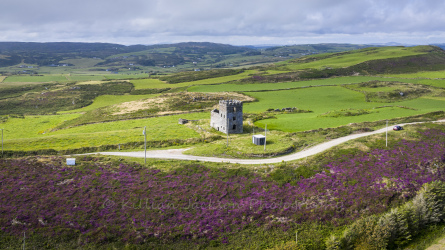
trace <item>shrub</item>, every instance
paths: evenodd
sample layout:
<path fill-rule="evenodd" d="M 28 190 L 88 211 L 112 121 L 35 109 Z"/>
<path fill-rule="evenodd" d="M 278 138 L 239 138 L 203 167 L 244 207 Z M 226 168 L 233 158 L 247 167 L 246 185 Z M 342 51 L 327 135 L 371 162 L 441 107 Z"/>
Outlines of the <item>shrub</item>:
<path fill-rule="evenodd" d="M 412 201 L 409 202 L 400 207 L 393 209 L 379 216 L 373 215 L 358 220 L 344 230 L 343 234 L 340 236 L 333 235 L 327 239 L 326 244 L 328 250 L 341 249 L 393 249 L 407 244 L 411 239 L 417 235 L 424 229 L 431 225 L 439 223 L 444 221 L 445 203 L 445 183 L 441 181 L 436 181 L 424 184 Z"/>

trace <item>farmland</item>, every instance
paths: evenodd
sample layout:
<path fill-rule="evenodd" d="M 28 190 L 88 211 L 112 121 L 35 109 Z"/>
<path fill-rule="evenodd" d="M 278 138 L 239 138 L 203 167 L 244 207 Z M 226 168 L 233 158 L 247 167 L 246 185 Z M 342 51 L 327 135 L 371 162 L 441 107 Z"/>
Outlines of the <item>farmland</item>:
<path fill-rule="evenodd" d="M 392 58 L 396 58 L 405 56 L 409 56 L 420 55 L 426 53 L 429 48 L 425 47 L 418 46 L 413 48 L 397 47 L 389 47 L 376 49 L 374 48 L 369 48 L 350 53 L 351 52 L 346 52 L 344 57 L 341 53 L 339 54 L 327 55 L 323 54 L 314 56 L 307 59 L 309 62 L 290 64 L 285 65 L 293 70 L 310 69 L 310 68 L 319 69 L 328 67 L 333 68 L 337 68 L 350 66 L 364 62 L 370 60 L 374 60 Z M 320 60 L 318 59 L 325 57 L 327 59 Z M 311 62 L 310 58 L 316 61 Z"/>
<path fill-rule="evenodd" d="M 67 111 L 64 113 L 82 112 L 94 110 L 99 108 L 117 104 L 143 99 L 152 98 L 156 96 L 157 95 L 152 94 L 150 95 L 122 95 L 118 96 L 114 95 L 102 95 L 95 98 L 92 104 L 79 109 Z M 60 112 L 63 113 L 65 112 Z"/>
<path fill-rule="evenodd" d="M 46 76 L 13 76 L 7 77 L 4 81 L 5 83 L 14 82 L 66 82 L 70 80 L 66 77 L 68 76 L 58 75 L 48 75 Z"/>
<path fill-rule="evenodd" d="M 349 77 L 341 77 L 325 79 L 318 79 L 305 81 L 289 82 L 274 83 L 254 84 L 234 84 L 230 83 L 224 84 L 203 85 L 193 86 L 187 89 L 188 91 L 197 92 L 222 92 L 228 89 L 232 91 L 241 92 L 250 92 L 272 90 L 283 90 L 297 88 L 301 88 L 315 86 L 320 86 L 341 85 L 346 84 L 366 82 L 374 80 L 397 81 L 404 81 L 404 79 L 392 78 L 388 78 L 369 76 L 351 76 Z"/>
<path fill-rule="evenodd" d="M 335 249 L 336 245 L 346 249 L 377 246 L 395 249 L 423 240 L 423 233 L 444 225 L 444 211 L 444 184 L 444 125 L 428 123 L 408 126 L 402 131 L 389 131 L 387 148 L 384 134 L 351 141 L 320 154 L 302 160 L 273 164 L 245 165 L 165 160 L 142 160 L 119 157 L 76 156 L 77 166 L 65 166 L 66 155 L 104 151 L 140 151 L 144 149 L 143 129 L 147 128 L 147 149 L 188 148 L 186 154 L 231 158 L 260 159 L 304 150 L 313 145 L 346 135 L 379 129 L 397 123 L 445 119 L 445 80 L 441 62 L 445 52 L 431 46 L 370 48 L 293 58 L 275 64 L 241 68 L 214 69 L 164 74 L 190 64 L 203 65 L 198 59 L 153 73 L 144 69 L 113 74 L 101 70 L 123 62 L 126 66 L 137 61 L 149 64 L 165 55 L 165 59 L 181 62 L 177 48 L 162 47 L 131 51 L 119 47 L 120 53 L 90 59 L 68 58 L 59 61 L 68 65 L 59 67 L 39 66 L 35 75 L 11 74 L 0 76 L 0 128 L 4 134 L 4 153 L 0 159 L 0 213 L 0 247 L 19 248 L 24 231 L 30 246 L 68 249 L 86 246 L 92 248 L 159 248 L 286 249 Z M 227 135 L 210 127 L 210 112 L 223 99 L 243 100 L 243 133 Z M 203 57 L 210 63 L 249 65 L 245 58 L 205 51 Z M 264 134 L 267 125 L 267 147 L 252 145 L 251 134 Z M 392 226 L 391 215 L 407 222 Z M 374 239 L 368 232 L 384 233 Z M 52 68 L 54 74 L 37 71 Z M 418 69 L 412 67 L 420 62 L 426 64 Z M 434 209 L 434 214 L 417 212 Z M 190 120 L 185 124 L 178 124 L 179 119 Z M 410 220 L 415 213 L 419 221 Z M 258 54 L 250 58 L 256 63 Z M 379 65 L 395 65 L 390 69 Z M 397 239 L 384 235 L 400 235 Z M 430 197 L 421 204 L 421 197 Z M 300 240 L 295 244 L 295 232 Z"/>
<path fill-rule="evenodd" d="M 230 76 L 219 77 L 202 80 L 187 82 L 183 82 L 175 84 L 170 84 L 157 80 L 153 79 L 133 80 L 131 82 L 140 89 L 155 88 L 177 88 L 186 87 L 194 85 L 203 85 L 223 83 L 236 80 L 242 79 L 247 77 L 256 71 L 250 70 L 251 71 L 246 71 L 236 75 Z"/>
<path fill-rule="evenodd" d="M 56 84 L 45 88 L 41 95 L 36 95 L 34 91 L 42 91 L 37 87 L 27 87 L 26 98 L 12 95 L 0 102 L 7 107 L 15 107 L 9 111 L 23 113 L 26 115 L 42 115 L 49 112 L 61 114 L 74 114 L 57 126 L 29 125 L 45 132 L 45 136 L 68 136 L 73 129 L 65 129 L 71 126 L 79 126 L 75 132 L 76 136 L 83 133 L 90 138 L 95 137 L 89 128 L 81 129 L 85 126 L 94 126 L 90 123 L 106 122 L 106 127 L 112 128 L 115 120 L 140 119 L 149 114 L 151 121 L 164 118 L 155 116 L 164 112 L 175 115 L 175 109 L 195 113 L 201 117 L 196 123 L 207 132 L 200 131 L 201 137 L 222 135 L 212 131 L 208 124 L 208 116 L 204 111 L 215 104 L 199 102 L 189 103 L 184 95 L 162 95 L 170 100 L 163 106 L 149 104 L 163 93 L 183 91 L 190 93 L 202 93 L 208 96 L 219 92 L 224 99 L 228 97 L 227 91 L 237 92 L 255 99 L 244 104 L 244 110 L 246 114 L 246 131 L 253 131 L 252 124 L 259 131 L 267 125 L 268 129 L 290 133 L 319 129 L 329 129 L 354 124 L 415 116 L 443 110 L 445 81 L 438 79 L 443 71 L 433 71 L 428 79 L 428 72 L 422 71 L 415 73 L 374 75 L 342 76 L 321 79 L 317 78 L 277 82 L 256 82 L 262 77 L 289 74 L 296 69 L 301 70 L 305 67 L 320 69 L 318 64 L 333 68 L 346 67 L 367 61 L 425 55 L 434 50 L 421 46 L 409 48 L 398 47 L 368 48 L 356 51 L 309 56 L 302 59 L 292 59 L 284 63 L 250 69 L 183 73 L 171 76 L 140 75 L 143 79 L 131 79 L 139 75 L 93 74 L 41 75 L 37 76 L 7 76 L 0 86 L 4 85 L 5 93 L 16 93 L 12 86 L 39 86 L 39 83 Z M 287 137 L 282 134 L 278 137 L 284 144 L 269 148 L 271 154 L 285 151 L 292 145 L 298 144 L 299 138 L 294 138 L 285 143 Z M 141 138 L 130 136 L 118 140 L 110 139 L 90 144 L 95 146 L 134 142 L 140 143 Z M 55 150 L 88 146 L 86 142 L 79 143 L 71 142 L 71 146 L 57 142 L 49 144 Z M 194 152 L 205 155 L 212 150 L 199 151 L 201 146 L 205 148 L 223 147 L 223 142 L 215 142 L 209 147 L 200 144 Z M 241 147 L 241 156 L 255 155 L 258 149 L 246 146 Z M 6 136 L 5 143 L 6 148 L 17 143 L 15 133 Z M 12 126 L 16 126 L 12 119 L 4 119 L 3 127 L 7 133 Z M 268 112 L 289 107 L 295 107 L 302 112 Z M 385 86 L 368 88 L 356 87 L 371 82 L 376 82 Z M 239 138 L 235 136 L 232 140 L 246 140 L 234 145 L 244 145 L 250 135 L 244 134 Z M 121 111 L 122 107 L 128 107 L 133 105 L 143 105 L 133 111 Z M 26 101 L 34 100 L 34 106 L 20 107 Z M 86 65 L 92 62 L 77 60 L 64 63 L 82 63 Z M 411 93 L 395 99 L 389 96 L 398 96 L 400 92 Z M 115 82 L 108 79 L 128 78 L 122 82 Z M 32 148 L 25 145 L 14 149 L 24 150 Z M 240 147 L 228 155 L 236 157 Z M 46 101 L 43 95 L 52 96 L 53 101 Z M 197 133 L 195 128 L 184 127 L 192 133 Z M 214 149 L 221 154 L 227 154 L 226 150 Z M 98 138 L 106 138 L 97 129 Z M 126 95 L 115 95 L 119 90 Z M 182 105 L 172 105 L 180 100 Z M 57 100 L 58 110 L 53 108 Z M 40 145 L 46 145 L 44 138 Z M 111 85 L 117 90 L 110 90 Z M 167 136 L 166 140 L 175 139 Z M 112 130 L 104 129 L 105 133 Z"/>
<path fill-rule="evenodd" d="M 79 116 L 79 114 L 64 114 L 66 115 L 43 116 L 27 116 L 24 118 L 9 118 L 7 123 L 9 126 L 5 127 L 6 140 L 4 145 L 5 149 L 12 148 L 25 151 L 35 150 L 50 149 L 52 145 L 58 145 L 57 149 L 61 150 L 76 149 L 86 147 L 98 147 L 102 145 L 108 145 L 129 144 L 121 148 L 141 148 L 140 142 L 135 146 L 128 143 L 133 142 L 138 142 L 143 141 L 142 130 L 147 126 L 149 145 L 153 142 L 166 141 L 177 141 L 176 145 L 181 141 L 194 138 L 200 138 L 200 135 L 193 130 L 177 124 L 178 116 L 168 116 L 150 119 L 131 120 L 111 123 L 100 123 L 87 125 L 60 130 L 51 131 L 56 127 L 65 121 Z M 181 115 L 181 117 L 192 119 L 198 119 L 203 117 L 199 114 Z M 29 128 L 25 130 L 22 128 Z"/>

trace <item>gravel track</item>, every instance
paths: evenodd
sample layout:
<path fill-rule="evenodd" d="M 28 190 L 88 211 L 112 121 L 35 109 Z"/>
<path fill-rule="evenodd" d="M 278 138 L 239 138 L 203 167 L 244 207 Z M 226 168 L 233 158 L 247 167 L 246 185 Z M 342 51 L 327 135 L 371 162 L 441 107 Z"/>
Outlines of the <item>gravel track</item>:
<path fill-rule="evenodd" d="M 253 159 L 244 159 L 228 158 L 210 157 L 186 155 L 182 153 L 190 148 L 180 149 L 156 150 L 147 151 L 146 158 L 152 158 L 167 159 L 200 161 L 211 162 L 220 162 L 244 164 L 267 164 L 284 162 L 300 159 L 317 154 L 348 141 L 351 140 L 367 136 L 386 132 L 386 127 L 375 131 L 357 134 L 353 134 L 316 145 L 299 152 L 273 158 Z M 146 157 L 144 151 L 139 151 L 137 152 L 106 152 L 90 153 L 95 154 L 142 158 Z M 415 122 L 414 123 L 410 123 L 396 124 L 402 126 L 421 123 L 425 122 Z M 393 132 L 392 127 L 397 125 L 394 125 L 388 128 L 388 132 Z M 445 120 L 433 121 L 436 122 L 445 122 Z"/>

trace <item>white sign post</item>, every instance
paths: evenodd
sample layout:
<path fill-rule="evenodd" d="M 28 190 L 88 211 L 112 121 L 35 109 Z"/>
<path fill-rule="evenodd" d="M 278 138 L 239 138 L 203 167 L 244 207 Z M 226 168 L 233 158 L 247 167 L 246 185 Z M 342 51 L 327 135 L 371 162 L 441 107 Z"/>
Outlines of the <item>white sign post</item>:
<path fill-rule="evenodd" d="M 146 126 L 144 126 L 143 134 L 144 136 L 144 153 L 145 151 L 144 158 L 144 162 L 146 165 Z"/>
<path fill-rule="evenodd" d="M 265 136 L 264 147 L 264 151 L 266 151 L 266 147 L 267 135 L 267 123 L 265 126 Z"/>

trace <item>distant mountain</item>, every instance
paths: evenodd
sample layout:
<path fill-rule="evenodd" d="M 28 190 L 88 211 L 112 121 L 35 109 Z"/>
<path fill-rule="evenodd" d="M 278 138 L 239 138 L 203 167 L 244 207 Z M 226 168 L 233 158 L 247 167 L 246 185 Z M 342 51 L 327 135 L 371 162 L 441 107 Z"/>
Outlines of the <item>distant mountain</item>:
<path fill-rule="evenodd" d="M 101 65 L 116 64 L 116 61 L 124 61 L 124 63 L 144 63 L 148 65 L 176 65 L 185 62 L 187 57 L 191 60 L 209 55 L 220 55 L 241 54 L 255 50 L 251 48 L 212 43 L 197 43 L 193 42 L 185 43 L 158 45 L 136 45 L 126 46 L 117 44 L 103 43 L 74 43 L 66 42 L 44 43 L 4 42 L 0 42 L 0 67 L 12 66 L 19 63 L 34 64 L 41 66 L 56 64 L 63 60 L 78 58 L 100 58 L 108 61 Z M 132 56 L 134 60 L 123 60 Z M 137 56 L 130 54 L 137 53 Z M 147 53 L 139 53 L 145 51 Z"/>
<path fill-rule="evenodd" d="M 440 47 L 440 48 L 445 50 L 445 43 L 440 43 L 442 44 L 430 44 L 434 46 Z"/>
<path fill-rule="evenodd" d="M 371 43 L 368 45 L 379 46 L 403 46 L 407 47 L 418 46 L 415 44 L 400 43 L 396 42 L 389 42 L 385 43 Z"/>
<path fill-rule="evenodd" d="M 175 71 L 184 70 L 239 67 L 281 61 L 312 54 L 340 52 L 364 48 L 371 45 L 335 44 L 312 44 L 284 46 L 276 45 L 238 46 L 206 42 L 189 42 L 172 44 L 136 45 L 127 46 L 118 44 L 106 43 L 81 43 L 63 42 L 41 43 L 15 42 L 0 42 L 0 66 L 3 72 L 11 72 L 14 68 L 8 69 L 4 68 L 22 64 L 35 65 L 39 67 L 60 65 L 78 67 L 92 71 L 103 70 L 110 70 L 114 72 L 122 70 L 146 70 L 156 72 L 160 67 L 174 69 Z M 94 59 L 88 66 L 75 64 L 80 59 Z M 31 72 L 38 73 L 38 69 L 34 68 Z M 18 68 L 15 72 L 23 73 Z M 177 66 L 181 66 L 179 70 Z"/>

